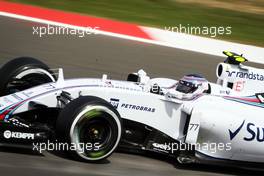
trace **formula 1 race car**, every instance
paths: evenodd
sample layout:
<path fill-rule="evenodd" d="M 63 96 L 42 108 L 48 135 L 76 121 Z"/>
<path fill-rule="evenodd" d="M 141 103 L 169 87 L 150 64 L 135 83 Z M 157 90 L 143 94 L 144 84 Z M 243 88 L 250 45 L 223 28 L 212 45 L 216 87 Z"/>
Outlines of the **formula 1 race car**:
<path fill-rule="evenodd" d="M 109 80 L 105 74 L 99 79 L 88 78 L 82 79 L 64 79 L 62 69 L 49 69 L 47 65 L 36 59 L 25 57 L 14 59 L 3 65 L 0 70 L 0 118 L 1 122 L 0 137 L 2 144 L 31 145 L 38 148 L 35 144 L 49 143 L 53 142 L 63 150 L 68 145 L 75 147 L 66 149 L 74 158 L 92 162 L 97 162 L 110 156 L 118 147 L 132 151 L 150 151 L 174 157 L 181 163 L 219 163 L 223 164 L 235 162 L 242 166 L 258 166 L 264 162 L 264 118 L 261 117 L 264 112 L 264 97 L 263 90 L 264 74 L 263 70 L 243 65 L 246 60 L 243 56 L 230 52 L 224 52 L 228 57 L 226 61 L 218 65 L 216 71 L 218 79 L 216 84 L 209 82 L 201 76 L 196 74 L 185 75 L 181 80 L 176 80 L 165 78 L 158 78 L 150 79 L 143 70 L 129 74 L 126 81 Z"/>

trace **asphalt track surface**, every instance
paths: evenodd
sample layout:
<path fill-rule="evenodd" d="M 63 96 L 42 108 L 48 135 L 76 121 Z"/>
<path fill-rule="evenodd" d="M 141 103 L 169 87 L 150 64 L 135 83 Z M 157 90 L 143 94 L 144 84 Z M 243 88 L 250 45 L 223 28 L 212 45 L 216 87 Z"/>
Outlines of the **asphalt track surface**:
<path fill-rule="evenodd" d="M 33 35 L 32 26 L 40 26 L 40 24 L 33 23 L 5 17 L 0 17 L 0 65 L 12 58 L 23 56 L 29 56 L 39 58 L 53 68 L 63 67 L 67 78 L 80 77 L 101 77 L 102 73 L 108 74 L 110 78 L 117 79 L 126 79 L 127 74 L 142 68 L 152 77 L 167 77 L 178 79 L 187 73 L 200 73 L 212 81 L 216 80 L 215 73 L 215 68 L 217 63 L 223 60 L 223 58 L 189 51 L 126 40 L 100 35 L 88 35 L 82 39 L 76 36 L 57 35 L 40 37 Z M 91 164 L 74 161 L 64 156 L 52 153 L 46 152 L 40 155 L 27 149 L 0 147 L 0 175 L 19 175 L 23 176 L 38 175 L 38 176 L 73 175 L 95 176 L 100 175 L 108 176 L 112 175 L 119 176 L 128 176 L 132 175 L 145 176 L 167 176 L 178 175 L 176 176 L 199 175 L 259 175 L 261 173 L 233 168 L 215 167 L 198 165 L 182 166 L 169 159 L 155 157 L 134 155 L 123 153 L 114 153 L 106 162 L 99 164 Z"/>

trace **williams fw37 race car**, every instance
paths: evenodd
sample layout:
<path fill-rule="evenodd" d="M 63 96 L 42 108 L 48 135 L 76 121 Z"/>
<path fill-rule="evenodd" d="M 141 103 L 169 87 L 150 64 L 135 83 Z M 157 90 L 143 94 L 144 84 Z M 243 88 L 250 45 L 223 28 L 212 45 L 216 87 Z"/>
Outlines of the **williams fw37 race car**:
<path fill-rule="evenodd" d="M 264 120 L 262 116 L 264 112 L 264 70 L 246 66 L 242 63 L 247 61 L 243 56 L 226 51 L 227 58 L 224 63 L 219 63 L 216 69 L 217 83 L 208 82 L 204 77 L 197 74 L 189 74 L 178 80 L 163 78 L 151 78 L 142 70 L 129 74 L 126 81 L 110 80 L 105 74 L 100 78 L 64 79 L 63 69 L 50 69 L 47 65 L 36 59 L 27 57 L 13 59 L 0 67 L 0 140 L 3 145 L 31 145 L 52 142 L 59 144 L 75 146 L 72 150 L 67 150 L 74 158 L 91 162 L 97 162 L 107 158 L 119 147 L 128 151 L 147 152 L 154 152 L 173 157 L 180 163 L 235 164 L 235 166 L 260 168 L 264 161 Z"/>

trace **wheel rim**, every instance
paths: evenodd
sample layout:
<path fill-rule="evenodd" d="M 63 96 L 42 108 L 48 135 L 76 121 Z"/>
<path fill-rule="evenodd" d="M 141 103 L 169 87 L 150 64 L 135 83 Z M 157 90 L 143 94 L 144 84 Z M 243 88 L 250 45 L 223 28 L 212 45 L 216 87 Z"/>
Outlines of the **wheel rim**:
<path fill-rule="evenodd" d="M 119 142 L 121 135 L 121 125 L 117 115 L 112 111 L 106 107 L 102 106 L 88 106 L 78 115 L 72 125 L 70 135 L 71 143 L 77 146 L 76 151 L 79 156 L 87 160 L 99 160 L 105 158 L 112 153 L 117 146 Z M 89 149 L 85 148 L 88 145 L 90 147 Z"/>
<path fill-rule="evenodd" d="M 29 70 L 25 70 L 14 76 L 9 80 L 6 86 L 6 94 L 10 94 L 27 89 L 33 87 L 46 83 L 50 82 L 54 82 L 55 80 L 51 74 L 45 70 L 43 69 L 27 69 Z"/>

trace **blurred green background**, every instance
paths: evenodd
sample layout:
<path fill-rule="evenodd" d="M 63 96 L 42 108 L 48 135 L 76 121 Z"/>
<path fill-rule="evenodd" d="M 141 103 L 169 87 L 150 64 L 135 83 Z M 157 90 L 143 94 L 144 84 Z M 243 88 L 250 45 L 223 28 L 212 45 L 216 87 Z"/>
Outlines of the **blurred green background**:
<path fill-rule="evenodd" d="M 201 27 L 205 26 L 209 27 L 214 26 L 218 27 L 221 26 L 225 27 L 230 26 L 232 27 L 232 35 L 219 35 L 215 38 L 236 42 L 255 45 L 264 47 L 264 0 L 204 0 L 200 1 L 190 0 L 12 0 L 10 1 L 24 3 L 51 8 L 81 13 L 101 17 L 136 23 L 141 25 L 155 27 L 163 29 L 167 27 L 179 26 L 179 24 L 186 26 L 197 26 Z"/>

